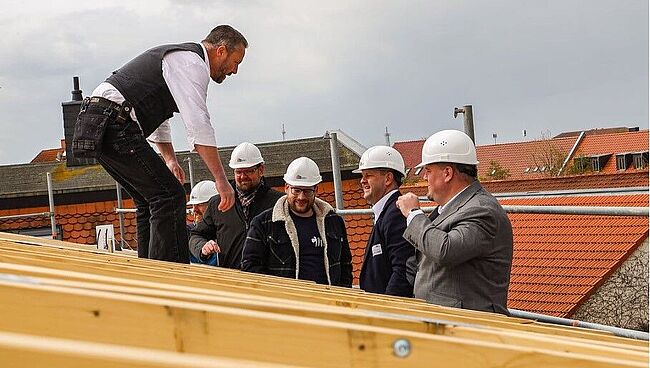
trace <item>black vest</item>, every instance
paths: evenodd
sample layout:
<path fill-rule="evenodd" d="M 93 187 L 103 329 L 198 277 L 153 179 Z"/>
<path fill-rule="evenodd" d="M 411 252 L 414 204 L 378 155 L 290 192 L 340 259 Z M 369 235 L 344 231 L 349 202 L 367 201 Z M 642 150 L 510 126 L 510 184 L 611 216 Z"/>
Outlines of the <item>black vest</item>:
<path fill-rule="evenodd" d="M 194 51 L 205 61 L 202 46 L 197 43 L 185 43 L 181 44 L 163 45 L 146 51 L 133 59 L 109 76 L 106 81 L 116 88 L 134 108 L 139 123 L 143 131 L 143 135 L 147 137 L 166 120 L 172 117 L 174 112 L 178 112 L 178 108 L 167 86 L 162 74 L 162 59 L 166 53 L 177 50 Z"/>

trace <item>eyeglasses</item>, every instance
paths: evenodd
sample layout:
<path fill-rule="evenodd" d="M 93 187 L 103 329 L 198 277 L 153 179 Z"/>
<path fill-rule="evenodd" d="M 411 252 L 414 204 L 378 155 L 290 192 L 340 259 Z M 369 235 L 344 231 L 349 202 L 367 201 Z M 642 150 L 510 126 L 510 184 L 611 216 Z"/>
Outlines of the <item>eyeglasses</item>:
<path fill-rule="evenodd" d="M 315 192 L 316 191 L 312 188 L 310 189 L 306 189 L 294 187 L 290 187 L 291 194 L 295 196 L 299 196 L 302 192 L 306 197 L 310 197 L 314 196 Z"/>
<path fill-rule="evenodd" d="M 244 169 L 236 169 L 234 170 L 234 174 L 237 176 L 249 176 L 253 174 L 257 171 L 258 167 L 256 165 L 256 167 Z"/>

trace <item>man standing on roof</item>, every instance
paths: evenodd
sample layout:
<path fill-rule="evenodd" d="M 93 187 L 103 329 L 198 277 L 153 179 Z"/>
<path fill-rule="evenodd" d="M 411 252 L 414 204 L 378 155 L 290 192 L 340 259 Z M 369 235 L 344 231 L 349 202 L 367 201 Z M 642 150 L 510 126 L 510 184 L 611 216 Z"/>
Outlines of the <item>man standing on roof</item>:
<path fill-rule="evenodd" d="M 360 288 L 368 292 L 408 297 L 413 297 L 413 286 L 407 279 L 406 261 L 415 255 L 415 250 L 403 237 L 406 226 L 406 220 L 395 204 L 400 194 L 399 190 L 405 171 L 404 161 L 400 153 L 392 147 L 384 146 L 374 146 L 365 151 L 362 155 L 359 164 L 359 168 L 353 172 L 362 174 L 361 183 L 365 198 L 372 207 L 374 214 L 374 223 L 370 237 L 366 246 L 363 264 L 360 275 Z"/>
<path fill-rule="evenodd" d="M 187 204 L 192 206 L 193 222 L 187 226 L 190 233 L 202 219 L 207 210 L 209 200 L 218 194 L 215 188 L 215 183 L 210 180 L 205 180 L 196 184 L 192 189 L 190 195 L 190 199 Z M 192 263 L 205 264 L 214 266 L 218 266 L 218 254 L 216 252 L 210 256 L 203 259 L 198 258 L 190 254 L 190 262 Z"/>
<path fill-rule="evenodd" d="M 254 217 L 273 206 L 283 194 L 269 187 L 265 182 L 264 178 L 265 168 L 264 161 L 258 148 L 250 142 L 243 142 L 233 150 L 229 164 L 234 171 L 234 184 L 231 184 L 236 192 L 235 204 L 230 210 L 223 212 L 218 210 L 219 196 L 214 197 L 208 204 L 204 217 L 190 233 L 190 250 L 193 256 L 204 261 L 219 252 L 220 266 L 230 268 L 237 269 L 241 267 L 242 248 L 246 239 L 246 234 Z"/>
<path fill-rule="evenodd" d="M 242 270 L 252 272 L 313 281 L 321 284 L 351 287 L 352 279 L 351 253 L 343 220 L 327 202 L 316 198 L 317 186 L 322 180 L 317 163 L 306 157 L 300 157 L 289 165 L 284 176 L 286 195 L 277 200 L 273 208 L 262 213 L 253 220 L 244 247 L 242 261 Z"/>
<path fill-rule="evenodd" d="M 427 139 L 422 149 L 422 162 L 416 167 L 422 167 L 424 177 L 428 183 L 428 198 L 439 205 L 428 218 L 419 207 L 418 197 L 411 192 L 397 199 L 397 206 L 407 219 L 407 228 L 404 236 L 421 254 L 415 279 L 414 292 L 416 297 L 439 305 L 499 313 L 508 315 L 507 298 L 513 251 L 513 236 L 511 224 L 505 212 L 497 200 L 481 186 L 477 179 L 477 158 L 474 143 L 465 133 L 454 130 L 445 130 L 434 134 Z"/>
<path fill-rule="evenodd" d="M 136 204 L 138 247 L 138 257 L 185 263 L 189 262 L 188 238 L 185 221 L 185 192 L 183 186 L 185 174 L 178 162 L 171 141 L 169 120 L 175 112 L 179 112 L 187 129 L 189 145 L 199 154 L 214 177 L 221 200 L 218 208 L 224 212 L 234 205 L 234 193 L 228 182 L 220 160 L 213 129 L 206 104 L 207 90 L 210 79 L 222 84 L 226 77 L 236 73 L 245 53 L 248 43 L 241 33 L 226 24 L 214 28 L 201 43 L 184 43 L 159 46 L 144 52 L 116 71 L 94 90 L 91 97 L 84 99 L 76 125 L 72 147 L 75 157 L 95 157 L 109 174 L 126 189 Z M 162 161 L 148 143 L 146 137 L 157 146 L 162 155 Z"/>

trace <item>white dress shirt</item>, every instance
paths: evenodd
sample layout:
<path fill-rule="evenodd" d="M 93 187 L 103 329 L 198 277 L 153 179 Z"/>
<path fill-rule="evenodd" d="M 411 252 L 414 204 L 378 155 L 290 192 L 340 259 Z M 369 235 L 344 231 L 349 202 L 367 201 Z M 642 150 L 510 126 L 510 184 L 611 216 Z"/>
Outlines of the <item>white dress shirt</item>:
<path fill-rule="evenodd" d="M 210 79 L 209 59 L 205 48 L 201 43 L 205 61 L 194 52 L 181 50 L 167 52 L 162 59 L 162 71 L 163 77 L 177 105 L 186 129 L 188 144 L 193 149 L 196 144 L 216 147 L 216 140 L 214 130 L 210 122 L 210 117 L 207 107 L 207 91 Z M 92 96 L 99 96 L 120 104 L 126 100 L 119 91 L 109 83 L 103 82 L 92 92 Z M 172 141 L 170 123 L 167 119 L 146 139 L 154 143 L 168 143 Z M 131 119 L 137 122 L 134 108 L 131 112 Z"/>
<path fill-rule="evenodd" d="M 374 215 L 374 223 L 376 223 L 388 200 L 396 191 L 397 193 L 397 189 L 394 189 L 388 193 L 383 196 L 379 201 L 372 206 L 372 208 Z"/>

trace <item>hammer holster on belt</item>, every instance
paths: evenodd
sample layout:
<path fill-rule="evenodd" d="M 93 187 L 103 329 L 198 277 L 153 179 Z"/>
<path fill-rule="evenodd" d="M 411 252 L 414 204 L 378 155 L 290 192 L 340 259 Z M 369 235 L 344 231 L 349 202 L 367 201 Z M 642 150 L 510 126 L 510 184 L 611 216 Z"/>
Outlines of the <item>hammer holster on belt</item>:
<path fill-rule="evenodd" d="M 128 101 L 119 104 L 104 98 L 95 96 L 85 98 L 82 103 L 78 117 L 75 126 L 72 144 L 72 151 L 74 156 L 80 158 L 98 158 L 101 152 L 102 143 L 106 126 L 106 124 L 112 121 L 121 124 L 128 122 L 130 118 L 132 107 Z"/>

